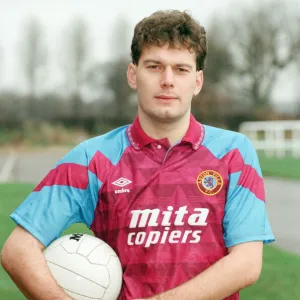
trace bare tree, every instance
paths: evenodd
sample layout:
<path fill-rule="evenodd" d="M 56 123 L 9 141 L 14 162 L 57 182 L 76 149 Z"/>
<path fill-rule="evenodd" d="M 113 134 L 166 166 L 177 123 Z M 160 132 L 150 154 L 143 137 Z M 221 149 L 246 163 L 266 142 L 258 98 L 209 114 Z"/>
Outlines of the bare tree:
<path fill-rule="evenodd" d="M 0 86 L 1 88 L 1 84 L 2 74 L 4 66 L 3 51 L 1 44 L 0 46 Z"/>
<path fill-rule="evenodd" d="M 123 15 L 119 15 L 121 16 L 117 17 L 114 25 L 112 31 L 110 45 L 110 52 L 112 59 L 116 60 L 123 59 L 129 59 L 130 55 L 130 25 L 127 19 Z"/>
<path fill-rule="evenodd" d="M 43 27 L 39 20 L 34 17 L 30 17 L 25 23 L 22 34 L 21 44 L 19 48 L 20 53 L 22 70 L 28 91 L 28 114 L 32 117 L 36 118 L 36 100 L 38 88 L 39 84 L 40 84 L 39 79 L 41 72 L 45 66 L 47 61 L 47 56 L 44 38 L 44 34 Z"/>
<path fill-rule="evenodd" d="M 130 61 L 130 47 L 129 24 L 127 20 L 121 16 L 117 18 L 111 34 L 110 55 L 110 60 L 105 62 L 101 62 L 92 66 L 88 73 L 87 80 L 87 84 L 94 94 L 98 94 L 98 100 L 106 100 L 107 104 L 99 105 L 109 118 L 113 119 L 120 124 L 127 122 L 131 119 L 136 112 L 135 105 L 131 105 L 130 100 L 132 93 L 133 93 L 128 84 L 126 75 L 127 67 Z"/>
<path fill-rule="evenodd" d="M 71 99 L 73 114 L 76 117 L 80 117 L 82 112 L 83 103 L 82 102 L 82 89 L 85 79 L 85 73 L 87 64 L 89 48 L 90 48 L 90 42 L 88 39 L 88 29 L 86 23 L 83 19 L 77 18 L 79 19 L 74 19 L 71 23 L 67 33 L 63 38 L 64 51 L 63 60 L 63 65 L 64 71 L 66 78 L 67 88 L 69 95 Z"/>
<path fill-rule="evenodd" d="M 97 115 L 103 115 L 103 111 L 105 111 L 105 115 L 109 118 L 113 119 L 120 125 L 132 119 L 136 112 L 135 105 L 130 103 L 130 99 L 133 92 L 127 82 L 126 72 L 129 61 L 123 58 L 119 58 L 112 61 L 96 64 L 90 68 L 87 76 L 86 83 L 89 89 L 95 96 L 98 100 L 96 101 L 100 102 L 98 106 L 100 110 Z"/>
<path fill-rule="evenodd" d="M 207 38 L 208 52 L 203 73 L 204 71 L 204 85 L 201 92 L 192 100 L 192 110 L 194 115 L 202 122 L 217 126 L 225 126 L 226 120 L 232 112 L 232 107 L 229 103 L 231 100 L 229 96 L 231 91 L 228 88 L 228 78 L 232 75 L 233 69 L 233 63 L 231 54 L 226 44 L 226 40 L 223 39 L 223 26 L 217 19 L 213 19 L 207 30 Z"/>
<path fill-rule="evenodd" d="M 234 60 L 235 74 L 234 81 L 236 90 L 240 98 L 247 100 L 256 108 L 267 108 L 270 104 L 272 93 L 277 82 L 277 79 L 281 72 L 291 64 L 294 63 L 300 49 L 300 23 L 297 14 L 291 13 L 285 2 L 277 1 L 268 1 L 270 2 L 260 4 L 250 9 L 249 7 L 240 9 L 237 17 L 228 16 L 223 26 L 224 30 L 224 34 L 229 33 L 227 36 L 227 47 L 231 50 Z"/>
<path fill-rule="evenodd" d="M 128 21 L 125 16 L 121 15 L 116 19 L 113 27 L 111 39 L 110 43 L 111 47 L 111 52 L 113 61 L 107 64 L 108 68 L 107 76 L 106 87 L 112 94 L 114 100 L 112 105 L 114 109 L 116 119 L 119 119 L 121 123 L 127 122 L 135 114 L 135 110 L 130 104 L 130 98 L 133 92 L 128 85 L 127 80 L 126 73 L 128 65 L 130 61 L 130 25 Z"/>

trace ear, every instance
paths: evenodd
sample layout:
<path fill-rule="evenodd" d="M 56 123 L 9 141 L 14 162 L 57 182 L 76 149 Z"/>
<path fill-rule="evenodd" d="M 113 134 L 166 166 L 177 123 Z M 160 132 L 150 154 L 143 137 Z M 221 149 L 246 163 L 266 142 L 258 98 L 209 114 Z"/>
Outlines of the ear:
<path fill-rule="evenodd" d="M 204 79 L 203 75 L 203 71 L 201 70 L 199 71 L 197 71 L 196 76 L 196 86 L 194 92 L 194 96 L 198 95 L 202 88 Z"/>
<path fill-rule="evenodd" d="M 136 65 L 132 63 L 131 62 L 128 66 L 127 73 L 127 78 L 129 86 L 133 89 L 136 89 L 137 88 L 136 75 Z"/>

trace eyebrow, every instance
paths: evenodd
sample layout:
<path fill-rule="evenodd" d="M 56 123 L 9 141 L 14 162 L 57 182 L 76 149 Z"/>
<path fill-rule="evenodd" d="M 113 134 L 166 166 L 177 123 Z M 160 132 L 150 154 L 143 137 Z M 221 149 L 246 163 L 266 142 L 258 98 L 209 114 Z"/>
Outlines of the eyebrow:
<path fill-rule="evenodd" d="M 152 63 L 157 64 L 162 64 L 161 61 L 149 59 L 147 61 L 146 59 L 143 63 L 144 65 Z M 182 63 L 178 63 L 180 64 L 175 64 L 175 66 L 179 67 L 183 67 L 191 69 L 193 69 L 193 68 L 190 64 Z"/>

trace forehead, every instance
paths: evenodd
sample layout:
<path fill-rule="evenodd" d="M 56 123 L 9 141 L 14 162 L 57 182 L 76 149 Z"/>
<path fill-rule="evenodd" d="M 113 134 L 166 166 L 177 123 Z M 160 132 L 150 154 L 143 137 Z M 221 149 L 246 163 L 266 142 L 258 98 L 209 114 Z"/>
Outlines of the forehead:
<path fill-rule="evenodd" d="M 196 57 L 195 53 L 191 51 L 184 47 L 177 49 L 171 48 L 167 45 L 165 45 L 160 47 L 158 46 L 149 46 L 144 48 L 140 57 L 140 62 L 142 63 L 147 60 L 151 60 L 158 61 L 164 64 L 189 64 L 195 67 L 196 69 Z"/>

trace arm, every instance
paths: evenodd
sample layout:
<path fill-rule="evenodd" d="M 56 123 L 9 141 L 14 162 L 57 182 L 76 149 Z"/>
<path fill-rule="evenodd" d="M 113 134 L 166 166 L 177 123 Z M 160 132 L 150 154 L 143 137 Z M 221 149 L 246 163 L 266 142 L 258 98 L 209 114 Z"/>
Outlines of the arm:
<path fill-rule="evenodd" d="M 250 242 L 231 247 L 229 250 L 229 254 L 217 262 L 209 268 L 194 278 L 171 290 L 170 290 L 148 299 L 157 300 L 175 300 L 179 299 L 196 300 L 221 300 L 250 285 L 251 285 L 257 281 L 260 275 L 262 263 L 262 242 Z"/>
<path fill-rule="evenodd" d="M 42 251 L 44 247 L 38 240 L 20 226 L 18 226 L 11 234 L 3 247 L 1 255 L 1 262 L 3 267 L 7 272 L 18 287 L 27 298 L 31 300 L 67 300 L 71 299 L 64 292 L 56 283 L 49 270 L 43 255 Z"/>
<path fill-rule="evenodd" d="M 48 246 L 51 242 L 59 237 L 64 230 L 74 223 L 82 223 L 88 226 L 91 224 L 97 199 L 97 187 L 96 176 L 90 175 L 88 170 L 89 160 L 83 145 L 79 145 L 65 156 L 45 177 L 41 182 L 16 209 L 10 216 L 18 226 L 13 232 L 6 242 L 2 252 L 2 264 L 13 280 L 24 294 L 31 299 L 35 300 L 60 299 L 69 299 L 56 284 L 50 273 L 42 252 L 43 248 Z"/>

